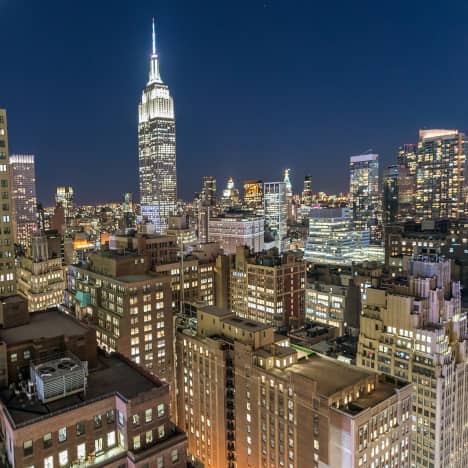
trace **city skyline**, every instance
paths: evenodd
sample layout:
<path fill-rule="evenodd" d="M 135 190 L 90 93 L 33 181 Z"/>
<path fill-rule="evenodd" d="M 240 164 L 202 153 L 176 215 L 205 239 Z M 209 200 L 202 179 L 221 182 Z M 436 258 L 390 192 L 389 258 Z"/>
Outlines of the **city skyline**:
<path fill-rule="evenodd" d="M 445 22 L 448 12 L 434 5 L 424 5 L 425 20 L 440 19 L 439 36 L 416 38 L 411 20 L 418 11 L 418 2 L 411 6 L 395 3 L 391 11 L 380 6 L 342 7 L 339 19 L 333 6 L 310 7 L 300 2 L 292 8 L 281 2 L 241 2 L 235 7 L 211 3 L 184 6 L 184 15 L 180 15 L 181 2 L 144 2 L 138 12 L 116 6 L 110 13 L 105 1 L 96 8 L 94 18 L 89 18 L 86 2 L 74 13 L 74 22 L 65 21 L 71 12 L 58 2 L 50 1 L 53 10 L 4 2 L 0 3 L 0 39 L 15 35 L 15 40 L 4 54 L 5 73 L 0 76 L 0 104 L 7 108 L 10 121 L 10 144 L 12 152 L 37 154 L 38 200 L 50 204 L 56 184 L 73 185 L 78 203 L 100 202 L 120 199 L 124 192 L 138 193 L 137 145 L 135 108 L 144 80 L 150 49 L 147 34 L 149 19 L 155 15 L 166 83 L 170 83 L 178 118 L 178 176 L 181 198 L 190 199 L 199 188 L 203 175 L 214 175 L 222 188 L 230 175 L 239 187 L 245 179 L 277 180 L 285 167 L 290 168 L 294 191 L 300 192 L 304 175 L 312 174 L 313 190 L 338 191 L 347 190 L 347 159 L 370 148 L 381 155 L 382 168 L 395 160 L 399 145 L 416 140 L 419 128 L 468 128 L 463 112 L 464 92 L 459 77 L 465 69 L 436 68 L 423 61 L 426 53 L 439 54 L 447 65 L 457 56 L 456 40 L 463 46 L 464 4 L 455 2 L 461 14 Z M 40 54 L 30 54 L 31 43 Z M 290 87 L 280 87 L 286 79 Z M 102 181 L 103 170 L 109 175 Z M 191 21 L 199 15 L 202 21 Z"/>

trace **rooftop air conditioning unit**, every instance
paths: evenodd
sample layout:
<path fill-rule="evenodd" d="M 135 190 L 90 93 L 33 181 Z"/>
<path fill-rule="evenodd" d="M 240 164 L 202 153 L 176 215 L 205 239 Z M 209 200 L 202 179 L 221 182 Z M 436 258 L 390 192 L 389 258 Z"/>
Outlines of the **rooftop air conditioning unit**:
<path fill-rule="evenodd" d="M 38 399 L 44 403 L 60 399 L 73 394 L 84 392 L 86 388 L 87 368 L 87 362 L 83 362 L 73 355 L 67 355 L 67 356 L 38 364 L 31 364 L 31 379 L 36 385 Z"/>

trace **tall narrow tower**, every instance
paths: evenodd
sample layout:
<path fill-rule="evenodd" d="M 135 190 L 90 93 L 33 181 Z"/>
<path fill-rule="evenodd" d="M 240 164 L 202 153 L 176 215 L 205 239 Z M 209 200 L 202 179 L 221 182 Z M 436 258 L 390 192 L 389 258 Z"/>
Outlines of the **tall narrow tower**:
<path fill-rule="evenodd" d="M 37 207 L 36 190 L 35 167 L 35 158 L 33 154 L 12 154 L 9 159 L 10 165 L 12 205 L 14 228 L 15 242 L 27 248 L 30 244 L 32 235 L 37 229 Z"/>
<path fill-rule="evenodd" d="M 159 61 L 156 49 L 154 19 L 153 19 L 152 42 L 149 77 L 147 84 L 142 93 L 139 109 L 138 141 L 139 147 L 139 176 L 141 211 L 142 217 L 148 219 L 155 227 L 156 232 L 163 233 L 167 228 L 169 215 L 175 211 L 176 203 L 176 145 L 174 104 L 167 85 L 163 83 L 159 70 Z"/>
<path fill-rule="evenodd" d="M 371 240 L 375 242 L 381 240 L 381 198 L 379 188 L 379 155 L 368 152 L 361 155 L 351 156 L 350 161 L 350 207 L 353 211 L 353 221 L 355 229 L 361 231 L 369 230 L 371 235 Z"/>
<path fill-rule="evenodd" d="M 10 172 L 8 146 L 7 118 L 5 109 L 0 109 L 0 186 L 2 198 L 0 220 L 0 297 L 10 296 L 16 293 L 16 286 L 14 264 L 14 248 L 13 233 Z"/>

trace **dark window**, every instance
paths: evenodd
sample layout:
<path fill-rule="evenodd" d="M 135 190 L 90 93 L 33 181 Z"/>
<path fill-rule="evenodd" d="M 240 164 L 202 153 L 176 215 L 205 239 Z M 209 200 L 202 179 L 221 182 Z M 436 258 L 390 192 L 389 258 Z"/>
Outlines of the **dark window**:
<path fill-rule="evenodd" d="M 85 434 L 85 422 L 83 421 L 76 423 L 76 434 L 77 436 L 81 436 L 81 435 Z"/>
<path fill-rule="evenodd" d="M 112 410 L 107 411 L 106 415 L 107 423 L 109 424 L 113 424 L 115 421 L 115 413 L 113 409 L 110 409 Z"/>
<path fill-rule="evenodd" d="M 98 415 L 94 416 L 94 428 L 97 429 L 102 428 L 102 415 Z"/>

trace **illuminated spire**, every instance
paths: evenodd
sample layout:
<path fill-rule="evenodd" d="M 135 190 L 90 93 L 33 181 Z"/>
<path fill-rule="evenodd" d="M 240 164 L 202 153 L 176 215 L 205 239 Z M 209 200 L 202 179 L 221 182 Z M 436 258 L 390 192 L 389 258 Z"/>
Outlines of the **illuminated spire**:
<path fill-rule="evenodd" d="M 285 169 L 284 172 L 284 182 L 286 186 L 286 191 L 288 195 L 292 196 L 292 186 L 289 175 L 290 169 Z"/>
<path fill-rule="evenodd" d="M 152 56 L 156 56 L 156 44 L 155 29 L 155 25 L 154 16 L 152 19 Z"/>
<path fill-rule="evenodd" d="M 159 72 L 159 67 L 158 56 L 156 52 L 156 42 L 155 25 L 154 16 L 152 19 L 152 51 L 150 67 L 149 80 L 149 84 L 155 82 L 162 82 Z"/>

